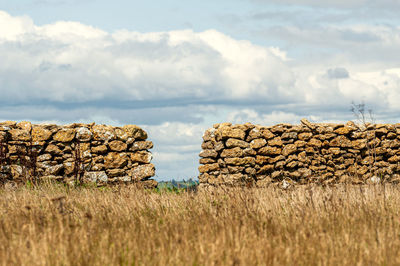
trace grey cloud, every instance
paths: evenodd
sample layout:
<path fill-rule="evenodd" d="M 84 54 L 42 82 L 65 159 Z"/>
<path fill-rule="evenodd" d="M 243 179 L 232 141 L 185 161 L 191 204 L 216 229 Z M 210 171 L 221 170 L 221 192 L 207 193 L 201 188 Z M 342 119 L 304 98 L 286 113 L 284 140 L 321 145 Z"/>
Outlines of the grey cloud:
<path fill-rule="evenodd" d="M 349 78 L 349 71 L 348 73 L 347 69 L 338 67 L 339 68 L 328 69 L 326 74 L 329 79 L 342 79 Z"/>

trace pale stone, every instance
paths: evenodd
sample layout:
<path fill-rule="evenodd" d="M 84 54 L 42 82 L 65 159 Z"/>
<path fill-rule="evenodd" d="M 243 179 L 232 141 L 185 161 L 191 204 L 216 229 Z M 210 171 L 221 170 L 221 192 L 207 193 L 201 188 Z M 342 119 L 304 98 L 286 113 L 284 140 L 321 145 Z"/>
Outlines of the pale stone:
<path fill-rule="evenodd" d="M 105 141 L 109 141 L 115 139 L 116 135 L 115 136 L 114 128 L 110 126 L 102 125 L 95 125 L 92 127 L 93 139 L 96 140 Z"/>
<path fill-rule="evenodd" d="M 137 166 L 129 172 L 129 174 L 132 178 L 132 180 L 137 181 L 145 180 L 146 179 L 151 177 L 155 175 L 155 168 L 153 164 L 144 164 L 146 165 L 141 165 Z"/>
<path fill-rule="evenodd" d="M 150 163 L 150 162 L 152 159 L 153 158 L 151 153 L 146 151 L 139 151 L 132 154 L 131 153 L 131 158 L 132 162 L 146 163 Z"/>
<path fill-rule="evenodd" d="M 131 151 L 144 150 L 148 150 L 153 148 L 153 142 L 149 141 L 135 141 L 132 146 L 129 150 Z"/>
<path fill-rule="evenodd" d="M 84 127 L 79 127 L 77 128 L 76 129 L 76 137 L 79 141 L 84 142 L 90 141 L 92 137 L 93 134 L 92 133 L 88 128 Z"/>

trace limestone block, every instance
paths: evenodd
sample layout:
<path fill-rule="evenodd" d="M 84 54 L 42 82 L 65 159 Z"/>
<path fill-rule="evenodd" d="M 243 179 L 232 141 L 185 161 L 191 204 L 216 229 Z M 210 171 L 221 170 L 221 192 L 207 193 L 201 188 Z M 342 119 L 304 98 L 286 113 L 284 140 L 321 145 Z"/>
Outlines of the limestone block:
<path fill-rule="evenodd" d="M 21 129 L 28 131 L 30 134 L 32 127 L 32 126 L 31 122 L 25 121 L 21 121 L 23 122 L 18 123 L 16 126 Z"/>
<path fill-rule="evenodd" d="M 282 149 L 277 147 L 265 146 L 267 147 L 264 147 L 258 150 L 258 154 L 261 155 L 280 155 L 282 151 Z"/>
<path fill-rule="evenodd" d="M 127 149 L 127 144 L 123 142 L 118 140 L 115 140 L 110 142 L 109 141 L 108 145 L 111 151 L 118 151 L 116 152 L 126 151 Z"/>
<path fill-rule="evenodd" d="M 263 135 L 259 127 L 256 127 L 251 130 L 250 129 L 247 139 L 245 140 L 249 142 L 255 139 L 262 138 L 263 136 Z M 271 131 L 270 133 L 272 134 Z M 400 129 L 399 130 L 400 132 Z"/>
<path fill-rule="evenodd" d="M 125 142 L 130 138 L 127 132 L 122 128 L 118 127 L 114 129 L 115 134 L 118 140 L 124 141 Z M 133 138 L 134 139 L 132 135 L 131 138 Z"/>
<path fill-rule="evenodd" d="M 310 138 L 314 135 L 310 132 L 305 132 L 298 134 L 298 139 L 301 140 L 306 141 L 310 139 L 312 139 Z"/>
<path fill-rule="evenodd" d="M 123 131 L 124 129 L 128 136 L 129 137 L 133 138 L 136 140 L 146 140 L 148 136 L 147 135 L 147 134 L 143 129 L 138 126 L 134 125 L 126 125 L 124 126 L 123 127 Z"/>
<path fill-rule="evenodd" d="M 139 181 L 147 179 L 155 175 L 155 168 L 153 164 L 144 164 L 146 165 L 141 165 L 137 166 L 129 172 L 129 176 L 131 176 L 133 181 Z"/>
<path fill-rule="evenodd" d="M 243 158 L 226 158 L 223 160 L 227 163 L 225 164 L 234 165 L 255 165 L 255 158 L 253 157 L 245 157 Z"/>
<path fill-rule="evenodd" d="M 91 152 L 97 154 L 103 154 L 107 152 L 108 150 L 107 146 L 105 145 L 101 145 L 97 146 L 91 147 Z"/>
<path fill-rule="evenodd" d="M 287 144 L 289 145 L 285 145 L 282 151 L 282 155 L 285 156 L 287 156 L 296 152 L 297 150 L 297 148 L 295 144 Z"/>
<path fill-rule="evenodd" d="M 242 157 L 243 155 L 243 150 L 241 148 L 237 147 L 236 148 L 226 149 L 223 150 L 221 154 L 221 157 L 223 158 L 230 157 L 228 158 L 237 157 Z"/>
<path fill-rule="evenodd" d="M 253 149 L 258 149 L 265 146 L 267 143 L 268 142 L 264 139 L 260 138 L 256 139 L 253 139 L 250 143 L 250 147 Z"/>
<path fill-rule="evenodd" d="M 135 141 L 132 146 L 129 150 L 132 151 L 144 150 L 148 150 L 153 148 L 153 142 L 149 141 Z"/>
<path fill-rule="evenodd" d="M 72 129 L 64 128 L 60 130 L 53 136 L 53 140 L 60 142 L 71 142 L 75 137 L 75 133 L 76 135 L 75 129 Z"/>
<path fill-rule="evenodd" d="M 221 140 L 225 139 L 232 138 L 243 140 L 244 140 L 245 136 L 245 131 L 241 129 L 237 128 L 235 129 L 231 127 L 223 126 L 225 127 L 219 127 L 217 131 L 216 132 L 216 138 L 217 140 Z"/>
<path fill-rule="evenodd" d="M 104 164 L 106 169 L 118 168 L 122 168 L 126 166 L 128 164 L 129 158 L 127 154 L 126 153 L 122 153 L 110 152 L 104 158 Z"/>
<path fill-rule="evenodd" d="M 94 125 L 91 130 L 93 134 L 93 138 L 94 140 L 107 141 L 114 140 L 116 137 L 116 135 L 113 127 L 104 125 Z"/>
<path fill-rule="evenodd" d="M 85 172 L 83 177 L 84 181 L 88 182 L 92 182 L 93 183 L 98 182 L 107 183 L 108 179 L 108 177 L 105 171 L 87 171 L 89 172 Z"/>
<path fill-rule="evenodd" d="M 31 136 L 29 132 L 29 131 L 22 129 L 12 129 L 8 131 L 11 136 L 11 140 L 18 141 L 29 141 L 31 140 Z"/>
<path fill-rule="evenodd" d="M 152 159 L 153 158 L 151 153 L 147 151 L 139 151 L 132 154 L 131 153 L 131 158 L 132 162 L 145 163 L 150 163 L 150 162 Z"/>
<path fill-rule="evenodd" d="M 279 147 L 283 145 L 283 143 L 281 137 L 275 137 L 275 138 L 268 140 L 268 145 L 271 146 L 279 146 Z"/>
<path fill-rule="evenodd" d="M 50 154 L 54 156 L 61 155 L 63 154 L 61 150 L 60 151 L 59 147 L 53 144 L 50 144 L 46 147 L 45 152 Z"/>
<path fill-rule="evenodd" d="M 207 164 L 199 166 L 198 169 L 200 173 L 204 173 L 214 171 L 219 170 L 219 165 L 218 163 L 215 163 L 211 164 Z"/>
<path fill-rule="evenodd" d="M 200 152 L 199 156 L 205 158 L 215 158 L 219 155 L 218 154 L 215 150 L 204 150 Z"/>
<path fill-rule="evenodd" d="M 90 141 L 91 140 L 93 135 L 91 131 L 88 128 L 84 127 L 79 127 L 77 128 L 76 129 L 76 137 L 79 141 L 84 142 Z"/>
<path fill-rule="evenodd" d="M 216 162 L 216 160 L 211 158 L 201 158 L 199 161 L 200 164 L 211 164 Z"/>
<path fill-rule="evenodd" d="M 226 141 L 226 147 L 229 148 L 233 148 L 237 147 L 244 148 L 249 148 L 250 146 L 250 144 L 242 140 L 230 138 Z"/>

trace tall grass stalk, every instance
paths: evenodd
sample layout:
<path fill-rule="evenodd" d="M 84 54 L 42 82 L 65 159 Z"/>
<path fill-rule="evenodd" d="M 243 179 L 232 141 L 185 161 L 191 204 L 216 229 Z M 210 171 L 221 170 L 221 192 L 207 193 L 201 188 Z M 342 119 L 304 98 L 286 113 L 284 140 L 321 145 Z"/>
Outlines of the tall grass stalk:
<path fill-rule="evenodd" d="M 0 190 L 0 265 L 322 265 L 400 265 L 400 187 L 394 185 L 356 186 L 345 185 L 334 187 L 300 186 L 287 190 L 271 187 L 263 189 L 235 188 L 193 192 L 167 193 L 141 190 L 127 186 L 116 188 L 67 188 L 58 184 L 31 188 L 19 188 L 14 191 Z"/>

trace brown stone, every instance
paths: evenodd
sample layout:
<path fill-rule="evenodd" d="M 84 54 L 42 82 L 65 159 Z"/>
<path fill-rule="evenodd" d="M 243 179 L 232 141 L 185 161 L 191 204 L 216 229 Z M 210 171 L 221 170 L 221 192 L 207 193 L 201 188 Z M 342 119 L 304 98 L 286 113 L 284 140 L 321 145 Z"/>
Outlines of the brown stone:
<path fill-rule="evenodd" d="M 117 140 L 113 141 L 112 141 L 108 143 L 108 145 L 111 151 L 117 151 L 119 152 L 128 150 L 127 149 L 127 144 L 121 141 Z"/>
<path fill-rule="evenodd" d="M 74 129 L 69 129 L 66 128 L 59 130 L 53 137 L 54 140 L 60 142 L 71 142 L 74 138 L 76 133 Z"/>
<path fill-rule="evenodd" d="M 21 129 L 28 131 L 30 134 L 32 127 L 32 126 L 31 122 L 25 121 L 21 121 L 23 122 L 18 123 L 16 126 Z"/>
<path fill-rule="evenodd" d="M 271 146 L 279 146 L 279 147 L 283 145 L 282 139 L 280 137 L 275 137 L 274 139 L 270 139 L 268 142 L 268 145 Z"/>
<path fill-rule="evenodd" d="M 211 141 L 206 141 L 208 142 L 203 142 L 201 145 L 201 147 L 203 150 L 208 149 L 214 149 L 214 143 Z"/>
<path fill-rule="evenodd" d="M 244 157 L 251 156 L 256 156 L 257 152 L 253 149 L 251 148 L 245 148 L 247 149 L 243 149 L 243 155 Z"/>
<path fill-rule="evenodd" d="M 285 156 L 287 156 L 296 152 L 297 150 L 297 148 L 295 144 L 287 144 L 289 145 L 285 145 L 282 151 L 282 155 Z"/>
<path fill-rule="evenodd" d="M 395 163 L 400 162 L 400 156 L 396 155 L 394 156 L 393 156 L 388 159 L 388 162 L 393 163 Z"/>
<path fill-rule="evenodd" d="M 257 172 L 257 174 L 263 174 L 268 173 L 274 170 L 274 165 L 264 165 L 264 166 L 260 168 Z"/>
<path fill-rule="evenodd" d="M 322 146 L 322 142 L 320 140 L 313 138 L 311 139 L 307 142 L 307 144 L 308 146 L 320 148 Z"/>
<path fill-rule="evenodd" d="M 91 147 L 91 151 L 92 153 L 103 154 L 107 152 L 108 150 L 107 146 L 105 145 L 101 145 L 97 146 Z"/>
<path fill-rule="evenodd" d="M 343 135 L 341 135 L 337 137 L 330 141 L 329 145 L 333 147 L 347 147 L 351 148 L 352 147 L 352 143 L 348 138 Z"/>
<path fill-rule="evenodd" d="M 199 166 L 198 169 L 200 173 L 205 173 L 214 171 L 219 170 L 219 165 L 218 163 L 215 163 L 211 164 L 207 164 Z"/>
<path fill-rule="evenodd" d="M 256 164 L 260 165 L 264 165 L 268 163 L 271 158 L 272 157 L 257 155 L 256 158 Z"/>
<path fill-rule="evenodd" d="M 264 139 L 259 138 L 257 139 L 253 139 L 250 143 L 250 147 L 254 149 L 258 149 L 265 146 L 267 143 L 268 142 Z"/>
<path fill-rule="evenodd" d="M 51 131 L 39 126 L 34 126 L 32 129 L 32 138 L 33 142 L 36 142 L 45 141 L 51 138 L 52 133 Z"/>
<path fill-rule="evenodd" d="M 314 135 L 310 132 L 305 132 L 298 134 L 298 139 L 301 140 L 306 141 L 310 139 L 312 139 L 310 138 Z"/>
<path fill-rule="evenodd" d="M 126 125 L 124 126 L 123 127 L 123 131 L 124 129 L 128 136 L 129 137 L 133 138 L 136 140 L 146 140 L 147 138 L 148 137 L 146 132 L 138 126 L 134 125 Z"/>
<path fill-rule="evenodd" d="M 282 150 L 281 148 L 275 147 L 267 146 L 265 147 L 264 147 L 260 149 L 259 148 L 258 154 L 263 155 L 277 155 L 281 154 Z"/>
<path fill-rule="evenodd" d="M 107 171 L 106 169 L 107 176 L 110 178 L 124 176 L 125 174 L 125 170 L 121 169 L 108 169 Z"/>
<path fill-rule="evenodd" d="M 218 140 L 232 138 L 237 139 L 244 140 L 245 136 L 245 132 L 241 129 L 237 128 L 235 129 L 231 127 L 227 126 L 224 126 L 217 129 L 216 136 Z"/>
<path fill-rule="evenodd" d="M 237 147 L 236 148 L 228 149 L 224 149 L 221 154 L 221 157 L 223 158 L 230 157 L 228 158 L 237 157 L 242 157 L 243 155 L 243 150 L 241 148 Z"/>
<path fill-rule="evenodd" d="M 150 162 L 152 159 L 152 154 L 150 152 L 146 151 L 138 151 L 132 154 L 131 153 L 131 158 L 132 162 L 146 163 L 150 163 Z"/>
<path fill-rule="evenodd" d="M 118 127 L 114 129 L 115 134 L 118 140 L 121 140 L 125 142 L 127 141 L 129 137 L 128 134 L 123 128 Z"/>
<path fill-rule="evenodd" d="M 9 132 L 11 136 L 11 140 L 18 141 L 30 141 L 31 137 L 30 133 L 26 130 L 20 129 L 12 129 L 7 132 Z"/>
<path fill-rule="evenodd" d="M 45 152 L 50 154 L 54 156 L 61 155 L 63 154 L 61 150 L 57 146 L 53 144 L 50 144 L 46 147 Z"/>
<path fill-rule="evenodd" d="M 211 164 L 216 162 L 216 160 L 211 158 L 201 158 L 199 161 L 200 164 Z"/>
<path fill-rule="evenodd" d="M 122 153 L 110 152 L 104 158 L 104 164 L 106 169 L 117 168 L 121 168 L 125 167 L 128 163 L 129 159 L 127 154 L 126 153 Z"/>
<path fill-rule="evenodd" d="M 245 157 L 243 158 L 225 158 L 224 160 L 227 164 L 234 165 L 254 165 L 255 163 L 255 158 L 253 157 Z"/>
<path fill-rule="evenodd" d="M 268 140 L 274 138 L 275 136 L 271 131 L 267 129 L 264 129 L 260 132 L 262 132 L 262 136 L 266 139 Z"/>
<path fill-rule="evenodd" d="M 219 155 L 218 154 L 215 150 L 202 150 L 199 155 L 200 157 L 207 158 L 215 158 Z"/>
<path fill-rule="evenodd" d="M 359 139 L 351 141 L 352 147 L 356 149 L 364 149 L 366 146 L 366 140 L 364 139 Z"/>
<path fill-rule="evenodd" d="M 242 148 L 249 148 L 250 146 L 250 144 L 244 141 L 237 139 L 229 138 L 226 142 L 226 147 L 229 148 L 239 147 Z"/>
<path fill-rule="evenodd" d="M 246 140 L 249 142 L 255 139 L 261 138 L 263 136 L 261 131 L 260 128 L 256 127 L 249 131 L 249 132 L 248 136 Z"/>
<path fill-rule="evenodd" d="M 208 141 L 215 140 L 215 135 L 216 129 L 214 128 L 209 128 L 211 129 L 207 129 L 204 134 L 202 138 L 203 138 L 204 141 Z"/>
<path fill-rule="evenodd" d="M 312 130 L 316 128 L 316 126 L 310 123 L 307 119 L 304 118 L 300 120 L 302 124 L 303 124 Z"/>
<path fill-rule="evenodd" d="M 336 133 L 340 135 L 347 135 L 351 133 L 356 130 L 356 128 L 347 126 L 343 126 L 345 127 L 340 127 L 333 131 Z"/>

